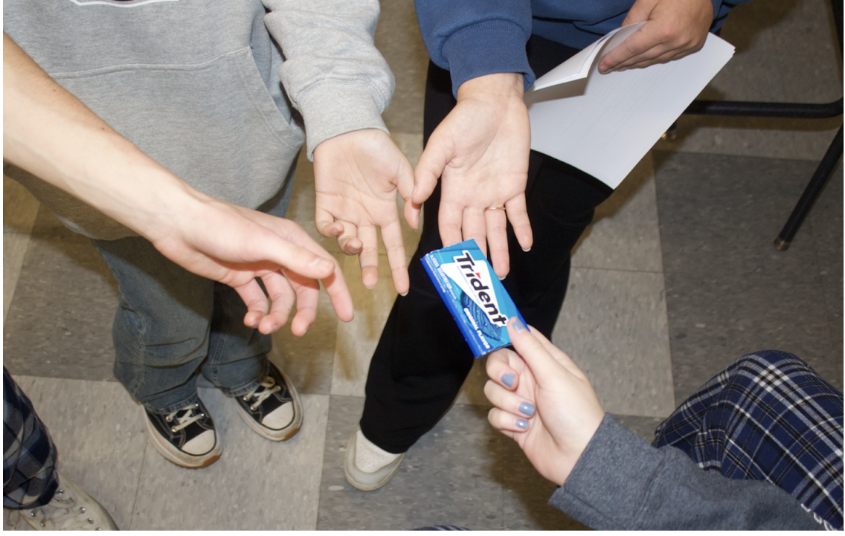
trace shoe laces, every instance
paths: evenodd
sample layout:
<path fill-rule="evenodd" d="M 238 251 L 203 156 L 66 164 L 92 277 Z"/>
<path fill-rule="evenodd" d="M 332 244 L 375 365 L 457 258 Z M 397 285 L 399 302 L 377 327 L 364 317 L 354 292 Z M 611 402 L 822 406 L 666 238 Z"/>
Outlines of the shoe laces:
<path fill-rule="evenodd" d="M 205 417 L 204 413 L 199 411 L 199 404 L 197 403 L 191 406 L 177 410 L 167 415 L 165 419 L 169 424 L 176 420 L 176 424 L 171 427 L 171 432 L 175 433 L 183 429 L 193 423 Z M 181 415 L 176 415 L 180 412 L 185 412 Z"/>
<path fill-rule="evenodd" d="M 263 381 L 243 397 L 244 401 L 249 402 L 251 398 L 256 399 L 254 403 L 250 405 L 250 410 L 254 411 L 269 397 L 274 393 L 281 390 L 281 386 L 277 385 L 272 377 L 267 376 Z M 260 393 L 258 389 L 262 389 Z"/>
<path fill-rule="evenodd" d="M 60 489 L 56 491 L 52 500 L 46 505 L 35 508 L 29 512 L 29 516 L 36 519 L 41 527 L 51 530 L 75 530 L 80 529 L 95 523 L 94 519 L 89 516 L 86 512 L 86 508 L 81 506 L 77 506 L 75 499 L 72 496 L 64 497 L 64 490 Z M 101 530 L 98 526 L 95 530 Z M 40 520 L 37 518 L 41 516 Z"/>

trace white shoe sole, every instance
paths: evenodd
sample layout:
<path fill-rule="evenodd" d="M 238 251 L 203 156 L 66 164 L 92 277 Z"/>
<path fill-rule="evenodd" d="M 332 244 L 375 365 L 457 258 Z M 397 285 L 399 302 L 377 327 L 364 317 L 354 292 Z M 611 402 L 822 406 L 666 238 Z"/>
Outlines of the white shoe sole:
<path fill-rule="evenodd" d="M 277 367 L 288 387 L 288 391 L 291 396 L 294 409 L 294 419 L 289 425 L 282 429 L 276 430 L 263 426 L 259 423 L 239 404 L 237 404 L 238 413 L 241 418 L 249 427 L 249 428 L 262 437 L 272 441 L 287 441 L 297 434 L 301 427 L 303 416 L 301 401 L 298 393 L 293 386 L 291 381 L 281 368 Z"/>
<path fill-rule="evenodd" d="M 349 484 L 362 491 L 373 491 L 385 486 L 398 470 L 406 454 L 403 453 L 391 463 L 374 472 L 370 473 L 361 471 L 355 464 L 357 440 L 357 429 L 352 435 L 348 443 L 344 463 L 344 474 Z"/>
<path fill-rule="evenodd" d="M 148 436 L 156 450 L 167 460 L 181 467 L 191 469 L 197 469 L 206 467 L 212 464 L 218 460 L 223 452 L 220 443 L 219 436 L 214 447 L 209 453 L 195 456 L 181 451 L 165 440 L 155 431 L 149 419 L 145 417 L 145 422 Z"/>

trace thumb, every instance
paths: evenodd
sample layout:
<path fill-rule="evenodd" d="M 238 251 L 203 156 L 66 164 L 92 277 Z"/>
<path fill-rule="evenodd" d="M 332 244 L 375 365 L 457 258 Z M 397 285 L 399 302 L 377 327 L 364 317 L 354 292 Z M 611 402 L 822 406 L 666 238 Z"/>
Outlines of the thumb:
<path fill-rule="evenodd" d="M 441 132 L 435 130 L 426 146 L 414 171 L 415 185 L 411 199 L 413 203 L 419 205 L 429 198 L 436 186 L 438 180 L 442 175 L 447 164 L 454 157 L 449 147 L 453 145 L 446 140 Z"/>
<path fill-rule="evenodd" d="M 528 366 L 541 387 L 553 378 L 561 373 L 561 366 L 544 346 L 542 342 L 530 332 L 523 322 L 519 318 L 513 317 L 508 323 L 508 332 L 515 350 Z"/>

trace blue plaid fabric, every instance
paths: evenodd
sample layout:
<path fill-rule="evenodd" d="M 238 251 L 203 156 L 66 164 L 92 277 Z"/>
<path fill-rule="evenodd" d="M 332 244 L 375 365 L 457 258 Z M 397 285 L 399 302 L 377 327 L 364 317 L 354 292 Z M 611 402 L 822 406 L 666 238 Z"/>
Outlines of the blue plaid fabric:
<path fill-rule="evenodd" d="M 30 401 L 11 377 L 4 366 L 4 385 L 3 389 L 4 403 L 4 488 L 3 507 L 12 510 L 29 509 L 45 505 L 51 500 L 58 486 L 58 477 L 55 466 L 56 460 L 56 449 L 46 428 L 35 412 Z"/>
<path fill-rule="evenodd" d="M 671 446 L 684 450 L 703 470 L 718 471 L 727 478 L 766 480 L 789 492 L 808 510 L 831 526 L 841 530 L 843 526 L 843 395 L 815 373 L 807 364 L 792 354 L 775 351 L 764 351 L 742 357 L 703 386 L 655 430 L 654 447 Z"/>

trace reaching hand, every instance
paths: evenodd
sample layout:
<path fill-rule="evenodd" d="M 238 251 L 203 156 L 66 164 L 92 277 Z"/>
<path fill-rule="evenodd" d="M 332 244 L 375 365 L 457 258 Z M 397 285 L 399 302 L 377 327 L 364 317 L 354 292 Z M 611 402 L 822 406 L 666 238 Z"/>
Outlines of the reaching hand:
<path fill-rule="evenodd" d="M 488 418 L 492 426 L 515 440 L 541 475 L 559 486 L 563 485 L 603 419 L 604 413 L 588 380 L 566 355 L 535 330 L 529 332 L 519 320 L 515 318 L 509 322 L 508 331 L 516 352 L 506 349 L 496 351 L 487 358 L 487 373 L 490 378 L 483 391 L 495 407 L 489 412 Z"/>
<path fill-rule="evenodd" d="M 442 176 L 442 191 L 438 218 L 441 237 L 444 247 L 473 238 L 484 253 L 490 244 L 490 258 L 496 274 L 501 278 L 510 272 L 506 228 L 508 218 L 523 250 L 531 249 L 533 237 L 526 209 L 525 194 L 530 146 L 530 130 L 527 109 L 523 101 L 523 76 L 518 73 L 497 73 L 476 78 L 463 83 L 459 88 L 457 105 L 433 132 L 415 170 L 415 187 L 412 199 L 415 204 L 422 204 L 431 194 Z M 503 207 L 507 210 L 485 210 L 489 207 Z"/>
<path fill-rule="evenodd" d="M 397 191 L 405 199 L 404 210 L 406 221 L 414 228 L 418 227 L 420 206 L 410 203 L 413 184 L 413 170 L 408 160 L 387 134 L 374 128 L 351 132 L 323 141 L 314 149 L 314 163 L 316 194 L 316 227 L 321 234 L 328 237 L 337 237 L 340 249 L 349 255 L 359 254 L 363 284 L 372 289 L 378 281 L 378 247 L 376 227 L 380 228 L 392 272 L 394 287 L 399 294 L 406 295 L 409 289 L 409 279 L 396 199 Z"/>
<path fill-rule="evenodd" d="M 338 317 L 347 322 L 353 319 L 352 300 L 337 261 L 294 222 L 223 202 L 195 192 L 198 203 L 190 202 L 187 210 L 179 211 L 160 232 L 143 232 L 163 255 L 191 272 L 228 285 L 235 289 L 247 305 L 248 311 L 243 323 L 266 334 L 274 332 L 286 323 L 295 300 L 297 310 L 291 325 L 292 334 L 302 336 L 316 319 L 319 281 L 323 282 Z M 255 277 L 261 278 L 272 302 L 268 313 L 268 300 Z"/>
<path fill-rule="evenodd" d="M 621 26 L 647 21 L 641 29 L 630 36 L 601 60 L 598 68 L 601 73 L 646 67 L 658 63 L 664 63 L 687 56 L 701 49 L 713 20 L 713 6 L 711 0 L 636 0 Z"/>

